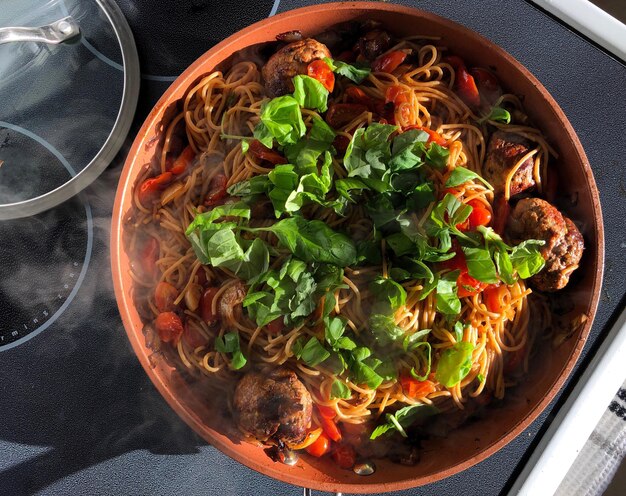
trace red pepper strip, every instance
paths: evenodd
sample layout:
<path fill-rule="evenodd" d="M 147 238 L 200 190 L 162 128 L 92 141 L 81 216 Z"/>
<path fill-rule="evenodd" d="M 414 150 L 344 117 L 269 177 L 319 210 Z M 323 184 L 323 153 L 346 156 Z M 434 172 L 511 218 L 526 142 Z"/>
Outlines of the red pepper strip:
<path fill-rule="evenodd" d="M 288 160 L 277 152 L 267 147 L 257 140 L 252 140 L 249 145 L 249 149 L 248 152 L 252 154 L 256 158 L 260 160 L 264 160 L 269 162 L 274 165 L 280 164 L 284 164 L 288 163 Z"/>
<path fill-rule="evenodd" d="M 405 395 L 415 399 L 422 398 L 435 391 L 435 384 L 428 380 L 420 381 L 409 374 L 400 375 L 400 382 Z"/>
<path fill-rule="evenodd" d="M 173 164 L 173 165 L 169 171 L 173 174 L 178 175 L 186 171 L 188 166 L 193 160 L 195 156 L 195 153 L 192 147 L 188 145 L 176 159 Z"/>
<path fill-rule="evenodd" d="M 227 177 L 223 174 L 218 174 L 212 178 L 210 185 L 210 190 L 207 194 L 204 201 L 204 205 L 209 206 L 214 206 L 218 204 L 225 198 L 227 194 L 226 188 L 227 182 Z"/>
<path fill-rule="evenodd" d="M 380 56 L 374 60 L 371 67 L 373 72 L 382 72 L 391 73 L 399 66 L 403 63 L 407 56 L 406 52 L 400 51 L 393 51 Z"/>
<path fill-rule="evenodd" d="M 474 79 L 480 95 L 485 100 L 492 106 L 502 94 L 502 89 L 496 76 L 486 69 L 477 67 L 469 69 L 469 72 Z"/>
<path fill-rule="evenodd" d="M 444 60 L 452 66 L 455 71 L 455 81 L 454 86 L 455 90 L 463 102 L 467 104 L 469 107 L 474 109 L 480 106 L 480 96 L 474 78 L 469 74 L 463 61 L 459 56 L 449 56 Z"/>
<path fill-rule="evenodd" d="M 149 203 L 157 200 L 161 192 L 171 181 L 173 177 L 173 173 L 168 171 L 157 176 L 146 180 L 139 186 L 138 197 L 141 204 L 145 206 Z"/>
<path fill-rule="evenodd" d="M 325 61 L 318 59 L 310 63 L 307 67 L 307 75 L 319 81 L 329 92 L 333 91 L 335 82 L 335 78 L 334 74 L 331 69 Z"/>

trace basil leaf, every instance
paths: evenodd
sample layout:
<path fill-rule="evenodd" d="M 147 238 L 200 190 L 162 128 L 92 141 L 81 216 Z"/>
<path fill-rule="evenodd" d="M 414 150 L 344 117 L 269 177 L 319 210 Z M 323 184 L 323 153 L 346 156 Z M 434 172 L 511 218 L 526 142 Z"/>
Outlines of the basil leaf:
<path fill-rule="evenodd" d="M 227 188 L 227 193 L 232 196 L 239 197 L 250 197 L 255 195 L 267 193 L 270 185 L 269 179 L 267 175 L 257 175 L 259 176 L 254 176 L 249 179 L 233 184 Z"/>
<path fill-rule="evenodd" d="M 350 389 L 345 383 L 338 379 L 335 379 L 331 386 L 331 391 L 330 398 L 333 399 L 338 398 L 343 399 L 347 399 L 351 398 L 352 394 Z"/>
<path fill-rule="evenodd" d="M 303 173 L 312 172 L 317 168 L 317 160 L 323 153 L 329 150 L 336 136 L 335 132 L 321 118 L 313 117 L 313 123 L 310 131 L 307 137 L 302 139 L 294 144 L 285 146 L 284 151 L 289 162 L 295 164 Z"/>
<path fill-rule="evenodd" d="M 506 124 L 510 124 L 511 120 L 511 116 L 509 112 L 505 109 L 501 107 L 493 107 L 487 119 L 489 120 Z"/>
<path fill-rule="evenodd" d="M 463 342 L 457 342 L 454 346 L 443 351 L 437 364 L 436 379 L 446 387 L 450 388 L 458 384 L 461 380 L 467 376 L 471 369 L 472 363 L 472 353 L 474 349 L 474 345 L 470 343 L 461 341 Z"/>
<path fill-rule="evenodd" d="M 436 169 L 441 170 L 446 169 L 449 156 L 449 150 L 446 148 L 441 146 L 434 142 L 432 142 L 429 149 L 426 152 L 424 157 L 427 164 Z"/>
<path fill-rule="evenodd" d="M 273 99 L 263 104 L 261 111 L 261 122 L 265 129 L 261 128 L 259 132 L 255 129 L 254 136 L 266 146 L 271 148 L 272 144 L 267 144 L 267 136 L 271 135 L 280 145 L 284 145 L 296 143 L 306 132 L 306 128 L 302 118 L 299 102 L 290 95 L 284 95 Z"/>
<path fill-rule="evenodd" d="M 371 123 L 367 128 L 360 128 L 355 132 L 351 141 L 347 148 L 343 163 L 349 177 L 361 177 L 367 179 L 381 180 L 383 175 L 386 170 L 386 164 L 389 160 L 391 154 L 390 147 L 388 140 L 391 134 L 397 130 L 396 126 L 375 123 Z"/>
<path fill-rule="evenodd" d="M 362 82 L 371 72 L 371 68 L 364 64 L 355 63 L 354 65 L 338 60 L 332 60 L 328 58 L 322 59 L 328 64 L 332 71 L 349 79 L 358 84 Z"/>
<path fill-rule="evenodd" d="M 407 296 L 404 288 L 399 284 L 391 279 L 380 277 L 378 277 L 370 283 L 369 288 L 373 295 L 380 301 L 385 301 L 388 305 L 390 310 L 395 310 L 405 305 Z"/>
<path fill-rule="evenodd" d="M 343 179 L 339 179 L 335 181 L 335 188 L 338 194 L 345 198 L 350 202 L 355 203 L 356 201 L 350 191 L 362 192 L 361 191 L 368 189 L 367 185 L 360 179 L 356 178 L 345 178 Z"/>
<path fill-rule="evenodd" d="M 261 142 L 265 146 L 271 149 L 273 146 L 274 136 L 270 130 L 263 122 L 259 122 L 259 124 L 255 128 L 253 134 L 254 138 Z"/>
<path fill-rule="evenodd" d="M 505 284 L 510 285 L 515 283 L 514 271 L 511 259 L 507 251 L 500 249 L 496 248 L 493 252 L 494 261 L 495 261 L 498 272 L 499 277 Z"/>
<path fill-rule="evenodd" d="M 434 184 L 430 181 L 426 181 L 416 186 L 409 195 L 406 205 L 408 210 L 420 210 L 427 207 L 430 203 L 434 202 L 436 198 Z"/>
<path fill-rule="evenodd" d="M 320 112 L 325 112 L 327 109 L 327 101 L 329 92 L 318 80 L 306 75 L 297 75 L 292 79 L 294 87 L 293 97 L 301 107 L 318 110 Z"/>
<path fill-rule="evenodd" d="M 425 342 L 424 340 L 427 336 L 432 330 L 430 329 L 423 329 L 405 337 L 403 341 L 403 348 L 405 352 L 413 349 L 417 344 Z"/>
<path fill-rule="evenodd" d="M 423 143 L 427 141 L 429 136 L 425 131 L 413 129 L 402 133 L 398 135 L 393 139 L 392 146 L 392 157 L 389 163 L 390 169 L 393 171 L 410 170 L 418 167 L 423 164 L 422 156 L 425 150 Z"/>
<path fill-rule="evenodd" d="M 298 216 L 284 219 L 266 228 L 247 229 L 253 231 L 268 231 L 274 233 L 278 238 L 282 246 L 286 247 L 293 254 L 298 258 L 307 262 L 315 262 L 330 263 L 342 267 L 353 265 L 356 260 L 356 249 L 352 240 L 344 234 L 334 231 L 323 222 L 318 220 L 309 221 L 301 217 Z"/>
<path fill-rule="evenodd" d="M 496 271 L 496 268 L 492 260 L 490 252 L 487 248 L 477 247 L 462 247 L 465 257 L 468 269 L 469 275 L 479 281 L 494 284 L 499 282 Z"/>
<path fill-rule="evenodd" d="M 404 330 L 396 325 L 394 318 L 390 315 L 378 314 L 372 314 L 369 318 L 368 323 L 369 329 L 378 345 L 381 346 L 387 346 L 400 339 L 404 336 Z"/>
<path fill-rule="evenodd" d="M 395 430 L 395 426 L 392 422 L 387 422 L 376 427 L 372 432 L 370 436 L 370 440 L 373 440 L 390 431 Z"/>
<path fill-rule="evenodd" d="M 436 305 L 437 311 L 450 316 L 459 314 L 461 310 L 461 303 L 457 295 L 457 281 L 460 271 L 456 270 L 447 273 L 439 277 L 436 287 Z"/>
<path fill-rule="evenodd" d="M 314 367 L 330 357 L 330 353 L 324 348 L 317 338 L 311 337 L 301 348 L 296 356 L 296 358 L 300 359 L 310 367 Z"/>
<path fill-rule="evenodd" d="M 445 184 L 446 188 L 454 187 L 465 183 L 475 179 L 481 182 L 491 190 L 494 190 L 493 186 L 478 174 L 470 170 L 460 166 L 454 169 L 451 173 L 448 179 Z"/>
<path fill-rule="evenodd" d="M 418 420 L 422 420 L 439 412 L 437 408 L 431 405 L 419 404 L 404 407 L 398 410 L 393 414 L 388 413 L 385 417 L 386 423 L 380 425 L 374 430 L 370 436 L 372 440 L 390 431 L 395 430 L 399 432 L 404 437 L 408 437 L 405 430 Z"/>
<path fill-rule="evenodd" d="M 249 148 L 249 140 L 242 140 L 241 143 L 242 154 L 245 155 L 247 152 Z"/>
<path fill-rule="evenodd" d="M 520 278 L 525 279 L 534 275 L 541 271 L 545 265 L 545 261 L 540 251 L 540 247 L 546 243 L 541 240 L 532 240 L 527 240 L 514 247 L 511 253 L 510 258 L 513 267 L 517 272 Z"/>
<path fill-rule="evenodd" d="M 454 331 L 455 339 L 458 343 L 459 342 L 463 340 L 464 330 L 464 326 L 461 322 L 457 321 L 454 326 Z"/>
<path fill-rule="evenodd" d="M 221 336 L 217 336 L 214 343 L 216 351 L 226 354 L 232 354 L 231 367 L 235 370 L 241 369 L 248 361 L 240 350 L 240 346 L 239 335 L 234 332 L 229 332 Z"/>

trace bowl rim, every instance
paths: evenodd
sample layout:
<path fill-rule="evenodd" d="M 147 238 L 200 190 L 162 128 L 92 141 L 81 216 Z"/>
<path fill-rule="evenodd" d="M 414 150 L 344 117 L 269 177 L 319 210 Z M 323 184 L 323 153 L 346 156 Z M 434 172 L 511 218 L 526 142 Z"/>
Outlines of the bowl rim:
<path fill-rule="evenodd" d="M 597 310 L 603 277 L 604 259 L 604 230 L 599 194 L 586 154 L 571 124 L 561 108 L 544 86 L 530 71 L 506 51 L 480 34 L 456 22 L 421 9 L 386 3 L 357 1 L 318 4 L 291 10 L 261 20 L 233 34 L 207 51 L 189 66 L 167 89 L 145 119 L 130 148 L 120 177 L 115 197 L 111 228 L 111 265 L 115 295 L 124 327 L 134 352 L 148 376 L 161 395 L 179 416 L 197 433 L 212 445 L 231 458 L 262 474 L 287 483 L 329 492 L 353 492 L 370 493 L 402 490 L 435 482 L 470 468 L 497 452 L 519 435 L 543 412 L 569 377 L 581 353 L 592 326 Z M 392 482 L 369 483 L 349 483 L 338 481 L 313 480 L 293 472 L 283 472 L 278 464 L 264 464 L 256 460 L 247 458 L 219 433 L 215 437 L 206 433 L 206 426 L 190 413 L 152 368 L 145 353 L 145 345 L 140 342 L 138 333 L 133 332 L 132 309 L 134 305 L 122 278 L 124 269 L 120 255 L 123 250 L 122 236 L 124 212 L 122 208 L 124 198 L 130 194 L 132 188 L 130 171 L 136 168 L 135 163 L 140 147 L 144 145 L 147 134 L 158 122 L 170 101 L 172 92 L 181 86 L 187 88 L 197 79 L 197 70 L 204 65 L 207 58 L 227 59 L 219 56 L 223 51 L 230 55 L 229 48 L 238 41 L 295 15 L 312 15 L 329 9 L 344 10 L 390 12 L 415 16 L 449 26 L 463 35 L 478 37 L 489 53 L 497 52 L 507 63 L 516 67 L 541 93 L 558 117 L 563 129 L 580 160 L 587 188 L 591 194 L 594 225 L 597 238 L 596 258 L 587 261 L 596 265 L 590 290 L 589 318 L 582 327 L 578 341 L 556 380 L 540 402 L 518 422 L 511 427 L 506 434 L 474 456 L 430 475 L 404 479 Z"/>

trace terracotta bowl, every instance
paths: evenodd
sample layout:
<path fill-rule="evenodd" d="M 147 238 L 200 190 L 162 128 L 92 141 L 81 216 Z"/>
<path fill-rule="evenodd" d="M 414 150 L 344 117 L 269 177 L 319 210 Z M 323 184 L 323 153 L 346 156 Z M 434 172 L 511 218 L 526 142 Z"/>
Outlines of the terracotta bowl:
<path fill-rule="evenodd" d="M 319 490 L 363 493 L 392 491 L 434 482 L 468 468 L 496 452 L 518 435 L 538 416 L 559 390 L 570 373 L 582 349 L 592 324 L 600 292 L 603 263 L 603 227 L 598 194 L 590 166 L 580 143 L 564 113 L 539 81 L 507 53 L 481 36 L 453 22 L 419 10 L 383 3 L 348 2 L 308 7 L 284 13 L 261 21 L 228 38 L 201 56 L 168 89 L 147 118 L 133 144 L 125 164 L 118 187 L 113 214 L 111 256 L 116 297 L 128 337 L 143 367 L 159 391 L 176 412 L 202 437 L 227 455 L 257 471 L 282 481 Z M 573 200 L 568 212 L 580 225 L 587 244 L 584 257 L 575 280 L 560 297 L 568 303 L 571 316 L 584 313 L 589 319 L 555 350 L 548 341 L 533 363 L 529 374 L 518 387 L 508 390 L 504 405 L 489 409 L 484 418 L 467 424 L 446 438 L 427 442 L 419 465 L 409 467 L 377 460 L 378 471 L 367 477 L 357 476 L 351 471 L 338 469 L 330 462 L 303 456 L 295 467 L 271 462 L 260 448 L 237 441 L 220 427 L 221 414 L 213 409 L 210 401 L 193 394 L 194 387 L 183 380 L 175 370 L 146 346 L 141 321 L 131 296 L 132 281 L 129 275 L 129 259 L 122 246 L 123 216 L 130 209 L 132 189 L 140 169 L 153 157 L 156 140 L 162 131 L 168 105 L 181 98 L 194 81 L 228 59 L 235 52 L 249 45 L 274 40 L 277 34 L 298 28 L 306 35 L 313 35 L 336 23 L 355 19 L 377 19 L 398 36 L 419 34 L 440 36 L 451 50 L 460 55 L 471 65 L 488 66 L 496 72 L 504 88 L 522 97 L 530 117 L 543 131 L 559 154 L 559 159 L 552 165 L 559 169 L 564 197 Z"/>

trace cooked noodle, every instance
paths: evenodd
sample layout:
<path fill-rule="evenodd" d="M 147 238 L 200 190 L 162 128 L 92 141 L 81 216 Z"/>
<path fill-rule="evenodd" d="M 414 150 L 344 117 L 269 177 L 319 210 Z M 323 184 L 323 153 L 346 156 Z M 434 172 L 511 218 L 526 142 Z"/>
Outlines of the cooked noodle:
<path fill-rule="evenodd" d="M 250 154 L 244 154 L 238 139 L 222 139 L 221 135 L 249 137 L 259 121 L 261 106 L 266 98 L 259 67 L 254 62 L 239 62 L 225 73 L 214 72 L 204 77 L 187 92 L 180 110 L 167 127 L 162 149 L 158 157 L 158 170 L 167 171 L 167 161 L 182 130 L 197 156 L 190 173 L 169 187 L 152 207 L 141 205 L 135 190 L 132 248 L 140 242 L 134 238 L 150 236 L 159 241 L 158 276 L 153 278 L 135 270 L 136 298 L 148 300 L 146 323 L 158 314 L 153 295 L 157 282 L 166 281 L 178 290 L 177 304 L 206 282 L 221 289 L 213 302 L 213 311 L 217 312 L 218 297 L 238 281 L 229 271 L 200 264 L 184 233 L 196 214 L 208 210 L 202 202 L 217 174 L 225 174 L 229 186 L 270 170 Z M 469 323 L 462 340 L 474 344 L 471 370 L 456 386 L 447 389 L 430 374 L 436 390 L 420 398 L 406 396 L 398 380 L 385 381 L 375 390 L 339 377 L 352 391 L 350 399 L 329 399 L 331 384 L 338 377 L 323 363 L 312 368 L 294 358 L 292 348 L 299 337 L 319 335 L 320 329 L 305 323 L 275 335 L 258 326 L 243 311 L 237 310 L 217 328 L 210 328 L 196 310 L 185 310 L 187 328 L 203 337 L 205 344 L 193 347 L 185 338 L 178 341 L 177 352 L 184 367 L 210 377 L 213 384 L 231 396 L 240 373 L 230 369 L 230 356 L 214 351 L 211 341 L 231 329 L 238 331 L 242 350 L 256 367 L 274 367 L 285 364 L 295 371 L 311 393 L 316 403 L 334 408 L 341 422 L 359 423 L 378 418 L 390 405 L 434 404 L 441 410 L 463 409 L 469 398 L 490 394 L 502 399 L 511 381 L 505 375 L 505 354 L 529 349 L 529 290 L 520 279 L 500 295 L 501 312 L 493 313 L 487 309 L 482 294 L 461 298 L 462 310 L 457 320 Z M 360 87 L 368 96 L 384 100 L 388 85 L 397 85 L 409 92 L 410 101 L 395 108 L 396 123 L 402 126 L 414 124 L 431 128 L 447 140 L 450 152 L 447 171 L 428 170 L 440 194 L 451 171 L 458 165 L 480 173 L 486 150 L 486 123 L 477 124 L 478 119 L 452 90 L 451 66 L 442 61 L 441 49 L 431 44 L 419 46 L 420 39 L 404 39 L 397 47 L 411 48 L 418 53 L 419 64 L 395 71 L 395 75 L 372 72 Z M 457 343 L 449 323 L 437 312 L 434 292 L 420 302 L 419 298 L 424 282 L 414 280 L 402 283 L 407 295 L 406 305 L 395 311 L 394 321 L 408 336 L 423 329 L 433 329 L 427 339 L 432 348 L 434 369 L 439 353 Z M 366 330 L 372 296 L 367 287 L 373 276 L 386 273 L 387 267 L 347 267 L 344 278 L 347 287 L 336 291 L 336 312 L 346 318 L 348 326 L 357 336 Z M 372 224 L 359 205 L 349 206 L 345 218 L 317 205 L 306 205 L 302 210 L 305 217 L 322 219 L 331 227 L 345 230 L 354 240 L 373 236 Z M 551 151 L 538 129 L 517 125 L 490 124 L 519 133 L 533 142 L 536 146 L 519 160 L 518 167 L 530 156 L 534 159 L 534 178 L 539 187 Z M 494 193 L 477 180 L 457 187 L 453 193 L 464 202 L 478 200 L 493 214 Z M 372 112 L 365 112 L 335 132 L 348 138 L 356 127 L 367 125 L 373 121 Z M 423 365 L 422 353 L 409 351 L 399 359 L 398 368 L 420 370 Z M 519 99 L 505 94 L 498 103 L 512 110 L 522 110 Z M 353 82 L 339 79 L 333 95 L 337 102 L 345 101 L 344 90 Z M 333 165 L 335 177 L 346 177 L 340 156 L 334 156 Z M 414 220 L 420 227 L 429 216 L 431 207 L 414 215 Z M 317 112 L 303 109 L 304 122 L 309 128 Z M 154 175 L 148 167 L 137 183 Z M 265 241 L 275 244 L 276 239 L 264 234 Z M 515 170 L 515 166 L 506 181 L 507 188 Z M 251 221 L 251 225 L 260 226 L 263 221 Z"/>

